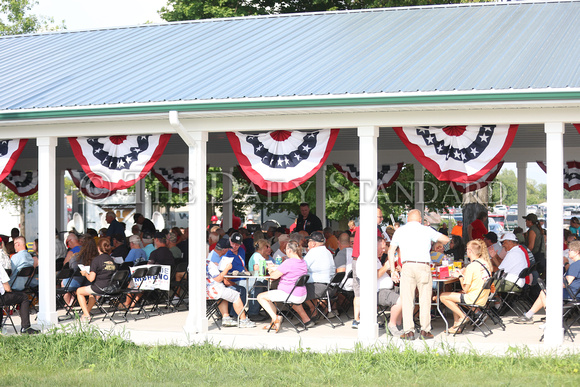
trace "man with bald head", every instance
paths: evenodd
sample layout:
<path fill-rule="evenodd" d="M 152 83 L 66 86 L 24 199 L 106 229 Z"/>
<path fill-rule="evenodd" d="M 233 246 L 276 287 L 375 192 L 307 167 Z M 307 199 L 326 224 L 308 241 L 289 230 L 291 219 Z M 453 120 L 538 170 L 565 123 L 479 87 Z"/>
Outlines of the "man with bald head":
<path fill-rule="evenodd" d="M 421 224 L 421 214 L 418 209 L 409 211 L 406 224 L 395 231 L 388 252 L 389 264 L 393 281 L 400 282 L 400 295 L 402 303 L 403 325 L 404 333 L 401 339 L 414 340 L 414 323 L 413 318 L 415 291 L 418 290 L 419 294 L 420 319 L 421 329 L 420 336 L 425 339 L 433 338 L 431 331 L 431 319 L 430 314 L 432 290 L 432 280 L 430 266 L 430 250 L 432 242 L 440 242 L 447 245 L 449 238 L 431 228 Z M 403 266 L 400 275 L 395 270 L 395 253 L 398 249 Z"/>

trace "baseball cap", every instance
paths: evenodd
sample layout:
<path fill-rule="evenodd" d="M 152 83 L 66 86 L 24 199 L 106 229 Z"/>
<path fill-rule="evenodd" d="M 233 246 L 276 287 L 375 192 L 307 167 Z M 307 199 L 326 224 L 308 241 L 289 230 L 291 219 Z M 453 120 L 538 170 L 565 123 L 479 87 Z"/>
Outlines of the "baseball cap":
<path fill-rule="evenodd" d="M 231 234 L 230 238 L 231 242 L 238 244 L 242 244 L 243 243 L 243 239 L 240 233 L 236 232 L 235 232 Z"/>
<path fill-rule="evenodd" d="M 162 232 L 157 232 L 154 234 L 154 238 L 157 239 L 165 240 L 167 235 Z"/>
<path fill-rule="evenodd" d="M 215 215 L 213 215 L 210 220 L 212 222 L 216 222 L 218 221 L 218 217 Z"/>
<path fill-rule="evenodd" d="M 535 222 L 537 222 L 538 221 L 537 216 L 536 214 L 530 213 L 523 217 L 523 218 L 530 221 Z"/>
<path fill-rule="evenodd" d="M 325 241 L 326 241 L 324 236 L 323 233 L 319 232 L 320 231 L 316 231 L 311 234 L 310 235 L 307 239 L 310 240 L 321 243 L 325 243 Z"/>
<path fill-rule="evenodd" d="M 506 232 L 501 236 L 500 241 L 501 242 L 508 240 L 516 242 L 518 241 L 517 238 L 513 232 Z"/>
<path fill-rule="evenodd" d="M 153 235 L 150 233 L 144 233 L 142 239 L 143 241 L 150 242 L 153 240 Z"/>
<path fill-rule="evenodd" d="M 215 249 L 220 250 L 228 249 L 231 247 L 230 242 L 230 240 L 228 236 L 225 236 L 219 240 L 216 245 Z"/>
<path fill-rule="evenodd" d="M 489 232 L 483 236 L 488 239 L 494 243 L 496 243 L 498 241 L 498 237 L 496 233 L 494 232 Z"/>

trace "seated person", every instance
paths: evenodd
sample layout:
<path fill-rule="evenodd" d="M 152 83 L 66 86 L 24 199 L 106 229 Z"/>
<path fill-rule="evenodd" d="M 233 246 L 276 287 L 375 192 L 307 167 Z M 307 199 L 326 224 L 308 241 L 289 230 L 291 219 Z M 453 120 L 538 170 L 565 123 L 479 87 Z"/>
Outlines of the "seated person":
<path fill-rule="evenodd" d="M 113 250 L 111 252 L 111 256 L 117 264 L 121 264 L 125 259 L 129 253 L 129 249 L 125 243 L 125 236 L 122 234 L 116 234 L 111 237 L 111 242 Z"/>
<path fill-rule="evenodd" d="M 21 321 L 21 333 L 32 334 L 36 334 L 41 331 L 32 328 L 30 324 L 29 311 L 30 302 L 27 294 L 23 292 L 13 291 L 9 285 L 10 279 L 4 268 L 0 264 L 0 296 L 0 306 L 19 305 L 19 313 Z M 1 315 L 0 318 L 4 318 Z"/>
<path fill-rule="evenodd" d="M 207 282 L 206 289 L 208 299 L 222 299 L 218 306 L 219 310 L 222 315 L 222 326 L 227 327 L 237 326 L 241 328 L 251 328 L 257 326 L 246 315 L 240 293 L 233 289 L 226 287 L 223 282 L 232 265 L 228 263 L 224 266 L 222 271 L 219 270 L 219 266 L 215 263 L 215 259 L 214 255 L 220 258 L 224 256 L 229 248 L 229 239 L 223 238 L 216 243 L 216 245 L 210 254 L 212 257 L 208 259 L 206 267 L 206 278 Z M 239 325 L 230 315 L 228 309 L 228 303 L 232 303 L 235 311 L 240 317 Z"/>
<path fill-rule="evenodd" d="M 174 259 L 182 259 L 183 255 L 182 251 L 181 250 L 177 245 L 178 243 L 178 239 L 177 235 L 170 231 L 167 235 L 167 246 L 173 255 Z"/>
<path fill-rule="evenodd" d="M 111 256 L 109 255 L 112 250 L 108 238 L 101 238 L 97 246 L 98 256 L 93 258 L 90 263 L 90 271 L 88 272 L 81 270 L 80 274 L 88 280 L 93 285 L 77 288 L 77 300 L 83 312 L 81 318 L 81 322 L 90 322 L 91 317 L 90 312 L 95 303 L 95 295 L 103 294 L 102 289 L 108 286 L 113 275 L 116 270 L 116 266 Z M 85 242 L 87 250 L 94 251 L 94 238 L 87 238 Z M 89 297 L 88 304 L 85 297 Z"/>
<path fill-rule="evenodd" d="M 388 328 L 393 336 L 400 336 L 404 334 L 402 330 L 402 308 L 401 299 L 398 293 L 394 289 L 394 284 L 390 276 L 387 272 L 388 268 L 388 261 L 383 266 L 379 260 L 386 250 L 386 241 L 381 237 L 379 237 L 377 243 L 377 269 L 377 304 L 386 307 L 390 307 L 390 316 L 388 324 Z"/>
<path fill-rule="evenodd" d="M 279 265 L 285 260 L 288 258 L 288 257 L 285 250 L 290 238 L 288 234 L 282 234 L 278 236 L 278 240 L 279 248 L 274 252 L 273 256 L 273 260 L 274 264 Z"/>
<path fill-rule="evenodd" d="M 571 263 L 565 275 L 564 279 L 568 284 L 569 289 L 573 294 L 568 293 L 567 289 L 563 288 L 563 299 L 572 299 L 575 295 L 577 299 L 579 299 L 580 279 L 580 241 L 574 241 L 569 243 L 569 256 L 572 263 Z M 515 323 L 520 324 L 534 324 L 533 315 L 543 308 L 546 308 L 546 295 L 545 291 L 541 291 L 538 297 L 532 306 L 531 309 L 522 316 L 514 320 Z"/>
<path fill-rule="evenodd" d="M 308 240 L 308 252 L 304 258 L 308 266 L 308 273 L 310 277 L 306 286 L 307 292 L 306 304 L 309 308 L 312 316 L 316 319 L 315 306 L 313 300 L 323 297 L 327 286 L 336 272 L 334 261 L 331 253 L 325 246 L 325 240 L 324 236 L 321 232 L 315 231 L 310 236 Z"/>
<path fill-rule="evenodd" d="M 519 277 L 520 272 L 529 266 L 527 260 L 524 250 L 520 248 L 514 233 L 510 232 L 505 232 L 500 239 L 501 244 L 507 253 L 504 259 L 499 262 L 494 258 L 494 263 L 498 262 L 498 266 L 499 270 L 504 270 L 505 276 L 503 280 L 499 280 L 495 282 L 496 292 L 503 293 L 513 291 L 520 292 L 525 284 L 525 280 Z"/>
<path fill-rule="evenodd" d="M 29 277 L 17 277 L 18 272 L 22 269 L 28 267 L 34 267 L 34 260 L 30 253 L 26 250 L 26 239 L 21 236 L 17 236 L 14 240 L 14 248 L 16 253 L 11 258 L 11 267 L 12 271 L 10 279 L 10 285 L 12 289 L 18 291 L 23 290 Z M 37 286 L 39 280 L 33 279 L 31 286 Z"/>
<path fill-rule="evenodd" d="M 80 238 L 79 252 L 73 254 L 69 261 L 69 268 L 76 272 L 79 267 L 79 263 L 90 267 L 91 260 L 98 254 L 94 240 L 93 241 L 92 246 L 94 246 L 94 250 L 87 249 L 87 244 L 85 243 L 87 239 L 93 239 L 91 236 L 87 234 Z M 86 278 L 77 272 L 78 275 L 63 280 L 61 284 L 62 288 L 68 286 L 69 292 L 63 296 L 66 303 L 71 306 L 74 301 L 74 292 L 79 288 L 86 285 Z"/>
<path fill-rule="evenodd" d="M 175 262 L 174 257 L 172 253 L 167 246 L 167 242 L 166 235 L 161 232 L 156 232 L 154 236 L 154 240 L 155 250 L 153 250 L 149 256 L 148 264 L 168 265 L 172 266 Z"/>
<path fill-rule="evenodd" d="M 441 266 L 443 260 L 445 256 L 444 251 L 444 247 L 443 243 L 439 242 L 435 242 L 432 246 L 431 253 L 430 252 L 431 258 L 431 262 L 436 266 Z"/>
<path fill-rule="evenodd" d="M 146 252 L 141 248 L 141 238 L 137 235 L 133 235 L 129 238 L 130 250 L 125 259 L 125 262 L 132 263 L 134 267 L 137 265 L 147 263 L 148 259 Z"/>
<path fill-rule="evenodd" d="M 465 253 L 465 245 L 462 238 L 456 235 L 452 235 L 449 245 L 450 249 L 444 252 L 447 255 L 451 255 L 454 257 L 454 261 L 464 261 Z"/>
<path fill-rule="evenodd" d="M 271 249 L 269 242 L 264 239 L 259 239 L 254 244 L 254 253 L 249 261 L 249 269 L 258 274 L 262 265 L 271 261 L 270 257 Z M 251 298 L 257 298 L 258 294 L 262 293 L 268 289 L 267 281 L 263 280 L 256 280 L 251 290 Z M 248 314 L 255 318 L 259 315 L 261 308 L 259 302 L 251 300 L 249 304 Z"/>
<path fill-rule="evenodd" d="M 484 306 L 487 301 L 489 294 L 489 290 L 485 291 L 481 293 L 485 281 L 489 279 L 491 275 L 492 264 L 489 258 L 486 244 L 480 239 L 471 240 L 467 245 L 467 255 L 471 262 L 466 268 L 454 270 L 451 275 L 459 279 L 462 289 L 461 293 L 453 292 L 446 292 L 441 294 L 440 301 L 453 312 L 454 322 L 448 333 L 454 334 L 462 332 L 465 326 L 465 315 L 458 305 L 459 302 Z"/>
<path fill-rule="evenodd" d="M 230 247 L 222 259 L 224 262 L 231 263 L 230 273 L 235 272 L 238 274 L 242 273 L 242 275 L 246 272 L 245 267 L 245 254 L 244 250 L 240 248 L 242 244 L 242 239 L 241 234 L 234 232 L 229 239 L 228 239 L 227 235 L 223 238 L 229 241 Z M 240 278 L 229 278 L 224 280 L 224 284 L 228 287 L 239 292 L 243 303 L 245 306 L 247 295 L 247 291 L 245 287 L 239 284 Z M 237 318 L 237 314 L 231 304 L 229 310 L 231 317 L 233 318 Z M 220 259 L 217 263 L 220 270 L 222 270 L 224 264 Z M 257 321 L 258 316 L 250 316 L 254 317 L 253 321 Z"/>
<path fill-rule="evenodd" d="M 271 279 L 280 279 L 277 289 L 263 292 L 258 295 L 258 301 L 271 318 L 271 323 L 266 325 L 263 329 L 268 329 L 272 327 L 276 333 L 280 330 L 282 320 L 282 316 L 277 316 L 274 302 L 283 302 L 287 300 L 294 287 L 295 283 L 299 278 L 307 273 L 307 265 L 302 257 L 301 246 L 295 241 L 287 242 L 286 251 L 288 259 L 275 269 L 272 265 L 269 269 Z M 306 287 L 297 287 L 293 292 L 288 302 L 293 303 L 292 307 L 298 314 L 307 328 L 313 327 L 315 324 L 308 316 L 301 305 L 306 300 Z"/>

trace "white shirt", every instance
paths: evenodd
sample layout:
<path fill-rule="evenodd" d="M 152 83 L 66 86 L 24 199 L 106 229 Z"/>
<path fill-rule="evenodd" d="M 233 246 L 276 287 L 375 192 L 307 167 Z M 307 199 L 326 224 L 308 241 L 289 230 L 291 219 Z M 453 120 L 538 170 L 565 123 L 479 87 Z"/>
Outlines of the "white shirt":
<path fill-rule="evenodd" d="M 310 276 L 308 282 L 311 283 L 315 282 L 320 283 L 329 283 L 336 271 L 333 256 L 324 245 L 310 249 L 304 258 L 308 266 L 308 273 Z"/>
<path fill-rule="evenodd" d="M 500 271 L 502 268 L 507 274 L 505 278 L 508 281 L 512 282 L 521 287 L 523 287 L 525 283 L 525 278 L 518 279 L 520 272 L 524 269 L 528 267 L 527 261 L 524 252 L 518 246 L 514 246 L 510 251 L 508 251 L 506 256 L 502 262 L 499 266 Z"/>
<path fill-rule="evenodd" d="M 418 222 L 409 222 L 395 231 L 391 242 L 391 246 L 400 247 L 402 262 L 410 261 L 423 262 L 428 264 L 431 262 L 430 251 L 432 243 L 436 241 L 443 235 L 430 227 L 425 226 Z"/>
<path fill-rule="evenodd" d="M 393 289 L 394 285 L 394 284 L 391 278 L 387 272 L 385 272 L 382 276 L 377 279 L 377 292 L 381 290 L 382 289 Z M 381 260 L 377 259 L 377 268 L 380 268 L 379 269 L 383 266 L 380 261 Z"/>
<path fill-rule="evenodd" d="M 7 273 L 3 267 L 1 265 L 0 268 L 0 294 L 3 295 L 5 294 L 5 289 L 3 285 L 4 283 L 8 283 L 10 280 L 10 279 Z"/>

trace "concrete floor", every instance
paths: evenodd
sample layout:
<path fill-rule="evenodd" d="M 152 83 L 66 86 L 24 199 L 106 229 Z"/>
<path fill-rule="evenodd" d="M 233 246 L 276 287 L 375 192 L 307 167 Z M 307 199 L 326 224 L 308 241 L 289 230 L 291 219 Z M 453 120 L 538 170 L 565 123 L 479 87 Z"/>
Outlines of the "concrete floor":
<path fill-rule="evenodd" d="M 183 328 L 189 312 L 181 311 L 152 317 L 137 321 L 129 317 L 129 322 L 115 325 L 107 319 L 103 323 L 102 316 L 96 315 L 90 325 L 97 327 L 105 332 L 115 332 L 138 344 L 153 345 L 166 344 L 187 345 L 208 342 L 225 347 L 263 349 L 295 350 L 300 348 L 317 352 L 340 351 L 349 351 L 355 349 L 358 345 L 393 346 L 400 348 L 409 346 L 418 350 L 432 349 L 442 354 L 452 351 L 481 353 L 499 355 L 509 354 L 517 348 L 526 350 L 533 354 L 555 354 L 580 353 L 580 345 L 566 337 L 563 344 L 557 348 L 551 348 L 539 341 L 542 335 L 540 327 L 542 314 L 534 316 L 535 324 L 521 325 L 512 323 L 513 316 L 504 316 L 505 330 L 491 324 L 493 334 L 486 338 L 478 331 L 467 330 L 463 333 L 454 337 L 444 333 L 444 324 L 441 318 L 432 319 L 434 340 L 417 340 L 410 342 L 404 341 L 386 334 L 384 330 L 379 330 L 379 337 L 376 342 L 364 343 L 358 340 L 358 330 L 352 329 L 350 320 L 343 326 L 333 328 L 326 322 L 319 321 L 315 327 L 298 334 L 287 322 L 283 323 L 282 328 L 278 334 L 272 332 L 268 333 L 262 329 L 265 323 L 258 323 L 256 328 L 244 329 L 233 327 L 223 327 L 220 331 L 213 321 L 209 320 L 209 329 L 206 335 L 187 334 Z M 69 321 L 59 323 L 59 327 L 67 329 L 78 323 Z M 3 334 L 13 334 L 13 329 L 4 327 Z M 577 336 L 580 331 L 580 326 L 576 325 L 572 330 Z M 18 329 L 20 322 L 18 316 L 12 316 Z"/>

